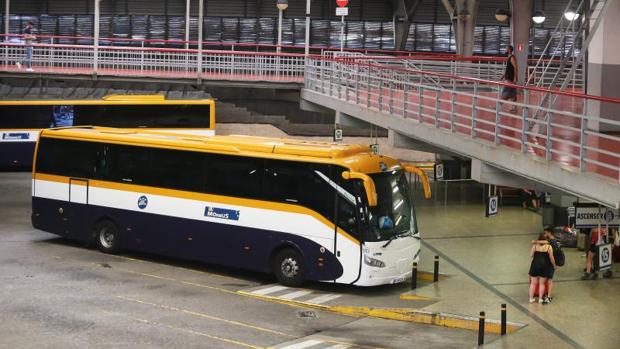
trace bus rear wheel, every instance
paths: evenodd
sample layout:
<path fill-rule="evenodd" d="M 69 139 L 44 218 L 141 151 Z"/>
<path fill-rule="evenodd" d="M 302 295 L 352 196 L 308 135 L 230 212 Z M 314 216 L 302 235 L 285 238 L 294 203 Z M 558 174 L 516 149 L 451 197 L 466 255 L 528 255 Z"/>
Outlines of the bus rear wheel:
<path fill-rule="evenodd" d="M 113 222 L 108 220 L 104 220 L 97 224 L 94 230 L 94 236 L 95 242 L 99 250 L 105 253 L 117 253 L 120 249 L 120 235 L 119 231 L 117 227 Z"/>
<path fill-rule="evenodd" d="M 296 250 L 290 249 L 284 249 L 275 256 L 273 263 L 273 271 L 279 283 L 286 286 L 295 287 L 300 285 L 304 282 L 305 274 L 305 269 L 302 256 Z"/>

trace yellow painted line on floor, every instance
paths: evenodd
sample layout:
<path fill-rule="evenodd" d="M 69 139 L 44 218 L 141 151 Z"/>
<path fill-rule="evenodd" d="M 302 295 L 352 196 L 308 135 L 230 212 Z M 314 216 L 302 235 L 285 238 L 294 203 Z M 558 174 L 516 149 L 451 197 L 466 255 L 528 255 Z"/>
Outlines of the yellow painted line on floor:
<path fill-rule="evenodd" d="M 434 273 L 432 272 L 422 271 L 418 271 L 417 278 L 419 280 L 429 282 L 433 282 L 434 280 Z M 439 280 L 443 280 L 449 277 L 447 274 L 441 274 L 440 272 L 439 276 Z"/>
<path fill-rule="evenodd" d="M 215 273 L 210 271 L 209 272 L 197 270 L 189 267 L 182 267 L 166 264 L 166 266 L 171 268 L 190 272 L 202 275 L 216 276 L 223 279 L 232 280 L 236 280 L 229 276 Z M 131 257 L 119 255 L 114 255 L 115 258 L 141 263 L 148 264 L 159 264 L 149 260 L 139 259 Z"/>
<path fill-rule="evenodd" d="M 400 294 L 399 298 L 402 300 L 406 300 L 423 301 L 437 301 L 437 299 L 435 298 L 424 296 L 419 295 L 411 293 L 402 293 L 404 294 Z"/>
<path fill-rule="evenodd" d="M 189 285 L 208 289 L 229 294 L 237 295 L 295 307 L 308 308 L 322 310 L 353 317 L 362 317 L 366 316 L 387 319 L 434 325 L 452 328 L 457 328 L 473 330 L 478 330 L 478 318 L 446 313 L 440 313 L 426 312 L 410 308 L 375 308 L 352 306 L 332 306 L 317 304 L 313 304 L 300 301 L 290 300 L 264 295 L 260 295 L 245 291 L 233 291 L 214 286 L 163 277 L 150 273 L 145 273 L 124 269 L 122 271 L 137 275 L 160 279 L 177 283 L 183 285 Z M 500 322 L 496 320 L 487 319 L 485 325 L 485 331 L 491 333 L 500 333 Z M 507 324 L 507 333 L 513 332 L 525 326 L 524 324 L 509 322 Z"/>
<path fill-rule="evenodd" d="M 171 306 L 158 304 L 142 300 L 130 298 L 122 296 L 117 296 L 115 297 L 126 301 L 133 302 L 158 308 L 173 311 L 179 312 L 199 317 L 221 322 L 241 327 L 247 328 L 278 335 L 282 336 L 287 337 L 295 338 L 296 336 L 275 330 L 270 329 L 248 324 L 222 318 L 206 314 L 201 312 L 184 309 Z"/>
<path fill-rule="evenodd" d="M 263 349 L 264 347 L 254 345 L 236 340 L 207 334 L 202 332 L 197 331 L 185 328 L 178 327 L 157 322 L 126 315 L 129 318 L 139 322 L 154 326 L 166 327 L 175 330 L 177 330 L 192 334 L 201 336 L 220 341 L 231 344 L 248 348 L 259 349 Z"/>

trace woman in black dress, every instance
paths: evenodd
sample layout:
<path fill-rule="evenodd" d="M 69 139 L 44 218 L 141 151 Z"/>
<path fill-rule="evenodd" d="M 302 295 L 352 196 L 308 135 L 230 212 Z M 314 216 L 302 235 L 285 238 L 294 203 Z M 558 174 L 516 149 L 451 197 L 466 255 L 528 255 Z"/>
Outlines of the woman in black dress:
<path fill-rule="evenodd" d="M 532 258 L 531 264 L 529 272 L 530 277 L 529 300 L 530 303 L 534 303 L 535 299 L 534 296 L 538 287 L 539 303 L 548 304 L 548 300 L 544 298 L 545 292 L 545 286 L 548 278 L 552 277 L 553 273 L 557 268 L 553 254 L 553 249 L 551 245 L 546 243 L 545 235 L 542 232 L 538 239 L 540 241 L 532 246 L 530 254 Z"/>

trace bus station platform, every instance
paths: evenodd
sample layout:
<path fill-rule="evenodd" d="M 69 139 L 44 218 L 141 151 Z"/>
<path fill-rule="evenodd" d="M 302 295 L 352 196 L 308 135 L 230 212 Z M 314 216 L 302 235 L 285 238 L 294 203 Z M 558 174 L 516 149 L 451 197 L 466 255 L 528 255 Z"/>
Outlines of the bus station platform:
<path fill-rule="evenodd" d="M 400 284 L 366 288 L 314 282 L 295 289 L 278 285 L 271 276 L 175 259 L 125 252 L 119 255 L 109 255 L 34 229 L 30 226 L 30 173 L 1 173 L 0 180 L 1 227 L 0 232 L 0 277 L 7 286 L 2 289 L 0 308 L 6 320 L 0 326 L 4 344 L 14 347 L 33 347 L 43 343 L 65 347 L 82 346 L 99 347 L 123 345 L 146 347 L 167 336 L 169 345 L 182 344 L 186 347 L 200 347 L 200 339 L 209 338 L 214 347 L 294 348 L 405 348 L 414 345 L 441 348 L 476 347 L 478 331 L 465 328 L 476 323 L 479 312 L 484 310 L 488 322 L 484 348 L 529 348 L 534 337 L 538 345 L 559 348 L 615 348 L 615 334 L 620 325 L 618 314 L 620 277 L 585 281 L 580 280 L 585 261 L 582 251 L 565 247 L 566 265 L 556 273 L 553 303 L 547 305 L 529 304 L 527 295 L 530 242 L 541 229 L 541 215 L 518 207 L 501 207 L 498 217 L 485 218 L 482 200 L 471 195 L 464 200 L 441 202 L 419 202 L 416 209 L 423 238 L 423 247 L 419 270 L 432 272 L 435 255 L 439 256 L 441 277 L 436 284 L 425 275 L 419 279 L 415 290 L 410 291 L 410 280 Z M 508 334 L 502 337 L 488 325 L 500 319 L 501 304 L 507 304 Z M 402 315 L 413 313 L 439 314 L 453 320 L 428 326 L 418 317 Z M 107 331 L 115 331 L 114 340 L 103 334 Z"/>

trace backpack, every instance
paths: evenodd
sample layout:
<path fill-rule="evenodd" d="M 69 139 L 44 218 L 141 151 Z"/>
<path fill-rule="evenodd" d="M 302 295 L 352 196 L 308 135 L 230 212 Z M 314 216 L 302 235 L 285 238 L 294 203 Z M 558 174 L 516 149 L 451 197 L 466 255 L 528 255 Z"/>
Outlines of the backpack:
<path fill-rule="evenodd" d="M 553 255 L 557 266 L 564 266 L 565 262 L 565 256 L 563 251 L 562 251 L 560 242 L 555 239 L 551 240 L 550 240 L 553 250 Z"/>

